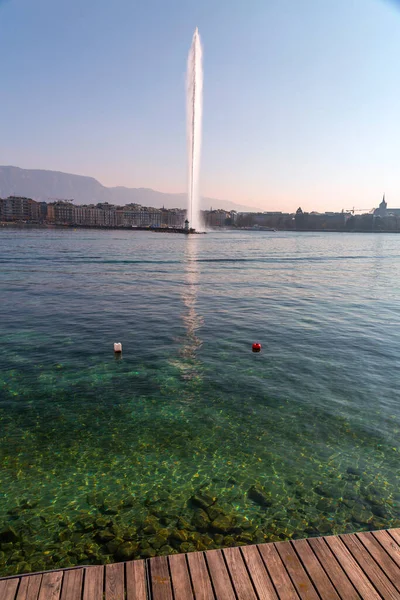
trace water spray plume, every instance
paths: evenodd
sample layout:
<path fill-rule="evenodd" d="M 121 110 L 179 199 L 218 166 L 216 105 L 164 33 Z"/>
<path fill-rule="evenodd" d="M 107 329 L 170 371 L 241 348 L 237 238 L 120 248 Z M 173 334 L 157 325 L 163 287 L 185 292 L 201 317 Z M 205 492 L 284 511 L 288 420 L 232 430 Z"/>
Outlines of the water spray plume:
<path fill-rule="evenodd" d="M 199 182 L 202 126 L 203 92 L 203 81 L 202 48 L 197 26 L 193 36 L 192 44 L 189 52 L 187 68 L 187 134 L 188 156 L 188 217 L 190 227 L 199 230 L 201 226 L 199 200 Z"/>

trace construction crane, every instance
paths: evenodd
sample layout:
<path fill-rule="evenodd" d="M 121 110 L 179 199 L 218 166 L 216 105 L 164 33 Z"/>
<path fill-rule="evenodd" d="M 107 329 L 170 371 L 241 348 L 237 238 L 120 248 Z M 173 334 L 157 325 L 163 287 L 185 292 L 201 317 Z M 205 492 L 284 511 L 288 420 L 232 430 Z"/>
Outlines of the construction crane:
<path fill-rule="evenodd" d="M 354 207 L 350 209 L 344 209 L 343 208 L 344 212 L 349 212 L 353 214 L 358 213 L 369 214 L 373 214 L 376 209 L 375 208 L 357 209 Z"/>

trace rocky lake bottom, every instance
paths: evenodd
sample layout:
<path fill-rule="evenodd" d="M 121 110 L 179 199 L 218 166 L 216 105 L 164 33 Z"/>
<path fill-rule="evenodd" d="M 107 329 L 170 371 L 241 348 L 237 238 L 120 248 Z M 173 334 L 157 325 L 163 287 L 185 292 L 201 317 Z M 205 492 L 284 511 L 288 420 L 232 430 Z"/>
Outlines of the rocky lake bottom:
<path fill-rule="evenodd" d="M 385 494 L 376 481 L 369 481 L 365 474 L 349 466 L 338 481 L 316 485 L 311 494 L 301 481 L 287 481 L 287 496 L 280 502 L 273 485 L 270 489 L 257 483 L 249 487 L 246 496 L 251 507 L 248 512 L 232 504 L 237 482 L 231 477 L 231 489 L 226 498 L 213 494 L 212 488 L 202 487 L 190 497 L 172 506 L 167 492 L 145 498 L 144 503 L 122 490 L 120 495 L 109 497 L 100 492 L 89 493 L 86 498 L 87 510 L 79 510 L 72 516 L 64 516 L 48 507 L 41 509 L 34 499 L 24 498 L 3 517 L 0 533 L 0 565 L 2 575 L 92 564 L 104 564 L 141 558 L 258 543 L 274 542 L 307 537 L 395 527 L 400 527 L 400 495 Z"/>

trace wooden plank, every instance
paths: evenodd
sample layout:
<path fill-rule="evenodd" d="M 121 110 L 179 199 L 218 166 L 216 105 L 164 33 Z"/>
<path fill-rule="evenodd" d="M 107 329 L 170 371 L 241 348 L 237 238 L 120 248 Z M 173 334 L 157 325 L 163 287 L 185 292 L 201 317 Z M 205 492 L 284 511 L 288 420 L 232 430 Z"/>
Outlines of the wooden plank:
<path fill-rule="evenodd" d="M 105 600 L 124 600 L 124 563 L 116 563 L 114 564 L 110 564 L 106 566 L 105 575 Z"/>
<path fill-rule="evenodd" d="M 126 586 L 127 600 L 147 600 L 147 581 L 145 565 L 145 560 L 136 560 L 134 561 L 130 561 L 126 563 Z"/>
<path fill-rule="evenodd" d="M 391 583 L 388 578 L 375 561 L 366 550 L 358 537 L 354 534 L 348 534 L 346 535 L 340 536 L 346 546 L 375 587 L 384 598 L 390 600 L 399 600 L 399 594 Z"/>
<path fill-rule="evenodd" d="M 241 550 L 254 587 L 257 593 L 259 600 L 278 600 L 277 596 L 258 549 L 257 546 L 252 545 L 250 546 L 243 546 Z"/>
<path fill-rule="evenodd" d="M 171 575 L 174 598 L 176 600 L 189 600 L 194 599 L 188 567 L 185 554 L 169 555 L 169 566 Z"/>
<path fill-rule="evenodd" d="M 259 550 L 265 565 L 277 592 L 279 597 L 285 600 L 298 600 L 299 597 L 290 579 L 278 553 L 274 545 L 272 544 L 261 544 L 257 546 Z"/>
<path fill-rule="evenodd" d="M 172 590 L 167 557 L 163 556 L 150 559 L 150 576 L 152 595 L 153 600 L 173 600 Z"/>
<path fill-rule="evenodd" d="M 367 557 L 368 555 L 362 547 L 365 547 L 384 573 L 387 578 L 400 590 L 400 569 L 378 542 L 371 533 L 360 533 L 349 537 L 352 541 L 354 537 L 362 543 L 360 551 L 361 553 L 362 549 Z M 345 543 L 348 536 L 342 536 Z M 366 571 L 369 577 L 368 572 L 364 569 Z"/>
<path fill-rule="evenodd" d="M 83 579 L 84 569 L 73 569 L 64 573 L 63 585 L 62 586 L 61 600 L 81 600 L 82 595 Z"/>
<path fill-rule="evenodd" d="M 324 538 L 327 543 L 349 578 L 361 596 L 365 600 L 380 600 L 380 597 L 365 575 L 356 561 L 348 550 L 343 542 L 339 537 L 333 536 L 329 536 Z"/>
<path fill-rule="evenodd" d="M 15 600 L 16 593 L 20 579 L 16 577 L 15 579 L 11 579 L 0 581 L 0 596 L 1 600 Z"/>
<path fill-rule="evenodd" d="M 275 546 L 282 560 L 299 595 L 302 600 L 319 600 L 318 595 L 312 583 L 303 567 L 290 542 L 283 542 L 275 544 Z"/>
<path fill-rule="evenodd" d="M 359 600 L 360 596 L 350 581 L 323 538 L 308 538 L 308 542 L 333 584 L 335 588 L 343 599 L 348 600 Z"/>
<path fill-rule="evenodd" d="M 199 552 L 188 553 L 187 556 L 194 593 L 196 600 L 214 600 L 214 595 L 206 564 L 203 553 Z"/>
<path fill-rule="evenodd" d="M 321 597 L 325 600 L 340 600 L 340 597 L 320 563 L 316 557 L 311 547 L 306 540 L 297 540 L 292 542 L 294 548 L 301 560 L 309 576 Z"/>
<path fill-rule="evenodd" d="M 388 531 L 384 530 L 376 531 L 372 532 L 373 535 L 378 541 L 385 549 L 387 553 L 391 556 L 392 560 L 400 567 L 400 547 L 398 543 L 392 538 Z"/>
<path fill-rule="evenodd" d="M 42 579 L 42 575 L 40 573 L 39 575 L 25 576 L 21 578 L 20 585 L 18 589 L 17 600 L 37 600 L 38 598 L 41 583 Z"/>
<path fill-rule="evenodd" d="M 83 600 L 103 600 L 104 596 L 103 595 L 104 567 L 102 566 L 93 566 L 85 569 L 84 583 L 84 587 Z"/>
<path fill-rule="evenodd" d="M 42 581 L 39 594 L 39 600 L 59 600 L 60 596 L 63 573 L 62 571 L 57 571 L 53 572 L 43 573 Z"/>
<path fill-rule="evenodd" d="M 254 590 L 239 548 L 227 548 L 223 550 L 223 552 L 231 579 L 237 595 L 242 600 L 257 600 Z"/>
<path fill-rule="evenodd" d="M 388 532 L 398 545 L 400 545 L 400 529 L 396 528 L 394 529 L 392 529 L 388 530 Z"/>
<path fill-rule="evenodd" d="M 205 556 L 215 593 L 217 599 L 223 598 L 225 600 L 235 600 L 236 596 L 227 570 L 223 555 L 221 550 L 210 550 L 205 553 Z"/>

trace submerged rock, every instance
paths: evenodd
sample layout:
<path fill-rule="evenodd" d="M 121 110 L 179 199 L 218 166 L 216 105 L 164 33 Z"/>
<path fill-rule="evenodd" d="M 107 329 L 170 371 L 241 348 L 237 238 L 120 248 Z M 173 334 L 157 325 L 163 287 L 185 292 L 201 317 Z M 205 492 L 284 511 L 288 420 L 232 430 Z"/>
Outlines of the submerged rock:
<path fill-rule="evenodd" d="M 18 541 L 18 535 L 15 529 L 11 526 L 4 526 L 0 531 L 0 542 L 3 543 L 13 543 Z"/>
<path fill-rule="evenodd" d="M 234 537 L 232 536 L 225 536 L 223 541 L 223 545 L 227 547 L 233 547 L 236 545 L 236 541 Z"/>
<path fill-rule="evenodd" d="M 150 547 L 149 548 L 141 550 L 140 554 L 142 558 L 151 558 L 155 556 L 156 556 L 156 552 L 154 548 Z M 168 554 L 173 553 L 173 549 L 171 547 L 171 552 L 168 552 Z M 162 548 L 159 550 L 162 551 Z"/>
<path fill-rule="evenodd" d="M 209 506 L 206 511 L 211 521 L 212 521 L 218 517 L 221 516 L 225 515 L 225 511 L 221 508 L 217 506 Z"/>
<path fill-rule="evenodd" d="M 25 557 L 29 557 L 33 555 L 34 554 L 36 550 L 36 546 L 32 543 L 31 543 L 27 542 L 29 543 L 24 543 L 22 547 L 22 550 Z"/>
<path fill-rule="evenodd" d="M 360 507 L 355 506 L 357 507 L 354 507 L 351 513 L 351 517 L 353 521 L 359 524 L 369 524 L 373 517 L 373 515 L 368 511 Z"/>
<path fill-rule="evenodd" d="M 184 530 L 174 529 L 173 529 L 170 534 L 170 538 L 171 540 L 175 540 L 181 543 L 186 542 L 188 538 L 187 534 Z"/>
<path fill-rule="evenodd" d="M 390 515 L 384 506 L 374 505 L 373 505 L 371 509 L 371 510 L 374 515 L 379 517 L 383 519 L 387 519 L 390 518 Z"/>
<path fill-rule="evenodd" d="M 331 523 L 327 521 L 323 521 L 318 524 L 318 531 L 319 533 L 324 535 L 332 532 L 332 525 Z"/>
<path fill-rule="evenodd" d="M 365 497 L 365 499 L 369 504 L 377 506 L 384 506 L 385 502 L 382 498 L 377 496 L 378 495 L 371 494 L 367 494 L 363 497 Z"/>
<path fill-rule="evenodd" d="M 103 507 L 104 499 L 104 494 L 101 492 L 92 492 L 88 494 L 86 499 L 89 506 L 93 506 L 99 508 Z"/>
<path fill-rule="evenodd" d="M 195 542 L 201 539 L 202 534 L 198 531 L 188 532 L 188 541 L 193 542 Z"/>
<path fill-rule="evenodd" d="M 233 516 L 225 515 L 220 515 L 210 524 L 213 530 L 219 533 L 226 534 L 232 532 L 235 528 L 235 519 Z"/>
<path fill-rule="evenodd" d="M 132 560 L 135 556 L 137 552 L 139 547 L 139 543 L 130 542 L 126 542 L 118 547 L 115 553 L 115 558 L 120 561 Z"/>
<path fill-rule="evenodd" d="M 7 511 L 7 514 L 11 516 L 16 517 L 21 513 L 23 509 L 19 506 L 17 506 Z"/>
<path fill-rule="evenodd" d="M 157 535 L 160 536 L 167 538 L 169 538 L 171 532 L 170 529 L 166 528 L 162 528 L 157 531 Z"/>
<path fill-rule="evenodd" d="M 242 534 L 238 536 L 237 540 L 244 543 L 249 545 L 254 543 L 252 534 L 247 533 L 242 533 Z"/>
<path fill-rule="evenodd" d="M 174 550 L 171 546 L 167 545 L 166 545 L 162 547 L 161 547 L 157 554 L 160 556 L 164 556 L 172 554 L 176 554 L 176 550 Z M 142 553 L 142 557 L 144 557 L 143 555 Z"/>
<path fill-rule="evenodd" d="M 95 521 L 95 526 L 100 529 L 104 529 L 109 526 L 112 525 L 112 521 L 108 518 L 104 516 L 100 516 L 102 517 L 98 517 Z"/>
<path fill-rule="evenodd" d="M 140 551 L 143 550 L 148 549 L 150 546 L 149 542 L 146 540 L 142 540 L 139 545 L 140 547 Z"/>
<path fill-rule="evenodd" d="M 318 502 L 316 506 L 317 509 L 322 512 L 329 512 L 332 508 L 332 502 L 330 499 L 326 498 L 321 498 Z"/>
<path fill-rule="evenodd" d="M 209 494 L 205 492 L 199 492 L 195 494 L 190 499 L 193 504 L 203 509 L 206 509 L 212 505 L 217 501 L 217 498 L 212 496 Z"/>
<path fill-rule="evenodd" d="M 63 542 L 70 539 L 72 535 L 72 533 L 70 530 L 66 529 L 64 530 L 62 530 L 58 535 L 58 537 L 59 541 Z"/>
<path fill-rule="evenodd" d="M 197 509 L 192 519 L 192 525 L 198 530 L 203 532 L 207 531 L 211 523 L 211 522 L 207 514 L 204 510 L 200 509 Z"/>
<path fill-rule="evenodd" d="M 117 550 L 118 548 L 124 544 L 124 540 L 121 538 L 114 538 L 114 539 L 107 543 L 106 547 L 109 554 L 114 554 Z"/>
<path fill-rule="evenodd" d="M 15 570 L 15 574 L 26 573 L 28 573 L 32 571 L 31 563 L 25 562 L 24 561 L 17 564 Z"/>
<path fill-rule="evenodd" d="M 125 508 L 131 508 L 135 506 L 136 502 L 135 497 L 133 496 L 126 496 L 122 501 L 122 507 Z"/>
<path fill-rule="evenodd" d="M 115 538 L 115 534 L 111 531 L 107 529 L 106 530 L 100 531 L 96 533 L 96 540 L 97 540 L 102 543 L 107 543 L 114 539 Z"/>
<path fill-rule="evenodd" d="M 102 510 L 105 514 L 112 515 L 117 515 L 120 509 L 120 506 L 115 502 L 109 501 L 105 501 L 102 506 Z"/>
<path fill-rule="evenodd" d="M 185 542 L 180 545 L 179 549 L 181 553 L 187 553 L 196 551 L 196 548 L 194 544 L 189 542 Z"/>
<path fill-rule="evenodd" d="M 262 486 L 258 484 L 253 484 L 248 491 L 248 495 L 249 499 L 263 507 L 267 507 L 272 506 L 272 498 L 270 494 L 266 492 L 266 491 Z"/>
<path fill-rule="evenodd" d="M 347 468 L 346 473 L 349 475 L 356 476 L 354 477 L 360 478 L 362 474 L 362 473 L 360 470 L 350 466 L 350 467 Z"/>
<path fill-rule="evenodd" d="M 76 524 L 79 529 L 85 532 L 86 532 L 90 531 L 94 529 L 94 523 L 92 518 L 84 516 L 78 520 Z"/>
<path fill-rule="evenodd" d="M 123 539 L 128 541 L 131 540 L 135 539 L 137 536 L 137 530 L 136 528 L 132 526 L 133 527 L 129 527 L 123 530 L 122 535 Z"/>
<path fill-rule="evenodd" d="M 266 534 L 262 532 L 264 531 L 258 530 L 252 535 L 253 541 L 250 543 L 257 544 L 264 543 L 266 540 Z"/>
<path fill-rule="evenodd" d="M 315 493 L 316 493 L 322 497 L 327 498 L 338 498 L 341 496 L 341 492 L 336 487 L 323 485 L 319 485 L 314 488 Z"/>
<path fill-rule="evenodd" d="M 356 506 L 356 501 L 350 498 L 343 498 L 341 502 L 347 507 L 350 508 L 354 508 L 352 507 Z"/>
<path fill-rule="evenodd" d="M 202 543 L 207 547 L 209 547 L 213 545 L 214 541 L 208 534 L 203 534 L 200 539 L 201 543 Z"/>
<path fill-rule="evenodd" d="M 188 531 L 192 531 L 195 529 L 194 528 L 188 520 L 184 517 L 179 517 L 177 524 L 178 529 L 180 529 Z"/>
<path fill-rule="evenodd" d="M 148 539 L 149 544 L 155 549 L 157 550 L 163 546 L 167 544 L 168 538 L 167 536 L 161 536 L 160 534 L 156 534 L 158 535 L 150 537 Z"/>
<path fill-rule="evenodd" d="M 96 558 L 98 555 L 100 549 L 98 545 L 94 543 L 90 542 L 90 543 L 85 544 L 83 551 L 88 555 L 86 556 Z"/>
<path fill-rule="evenodd" d="M 158 517 L 152 516 L 154 515 L 150 515 L 148 516 L 147 516 L 143 523 L 143 532 L 148 535 L 155 534 L 161 527 L 157 518 Z"/>

